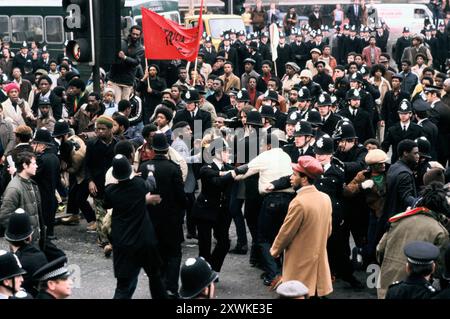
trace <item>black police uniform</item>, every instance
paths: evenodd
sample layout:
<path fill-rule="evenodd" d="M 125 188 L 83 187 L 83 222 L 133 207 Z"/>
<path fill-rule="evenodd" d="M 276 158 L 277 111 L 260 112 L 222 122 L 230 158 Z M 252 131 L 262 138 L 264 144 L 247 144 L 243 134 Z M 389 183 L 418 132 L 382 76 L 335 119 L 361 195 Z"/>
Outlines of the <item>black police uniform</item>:
<path fill-rule="evenodd" d="M 436 289 L 432 287 L 432 286 L 426 279 L 422 277 L 413 276 L 409 276 L 403 281 L 395 282 L 389 286 L 388 290 L 386 294 L 386 299 L 429 299 L 433 297 L 436 293 Z"/>
<path fill-rule="evenodd" d="M 442 165 L 446 166 L 446 162 L 450 159 L 450 146 L 448 142 L 450 137 L 450 108 L 446 104 L 441 101 L 437 101 L 429 112 L 429 117 L 432 122 L 438 127 L 438 144 L 437 146 L 438 160 Z"/>
<path fill-rule="evenodd" d="M 425 277 L 411 272 L 404 281 L 395 282 L 391 285 L 389 287 L 386 294 L 386 299 L 429 299 L 436 294 L 436 290 Z M 414 265 L 432 265 L 435 260 L 439 257 L 440 253 L 439 248 L 429 242 L 419 241 L 413 241 L 405 245 L 404 250 L 404 254 L 406 255 L 409 267 L 414 267 Z"/>
<path fill-rule="evenodd" d="M 412 42 L 412 41 L 411 37 L 405 37 L 403 36 L 398 38 L 396 43 L 395 46 L 395 61 L 397 65 L 401 65 L 401 58 L 403 54 L 405 48 L 411 46 Z"/>
<path fill-rule="evenodd" d="M 37 270 L 33 275 L 33 281 L 41 283 L 45 283 L 49 280 L 66 279 L 70 276 L 70 272 L 68 270 L 66 266 L 67 262 L 67 256 L 62 256 L 46 264 Z M 45 288 L 39 291 L 35 299 L 55 299 L 57 298 L 50 294 L 46 290 L 46 285 Z"/>
<path fill-rule="evenodd" d="M 423 136 L 423 131 L 421 127 L 415 123 L 411 122 L 405 133 L 403 130 L 401 123 L 397 123 L 389 129 L 382 144 L 383 151 L 388 152 L 390 146 L 392 146 L 392 152 L 391 163 L 395 163 L 398 158 L 397 147 L 400 142 L 405 139 L 409 139 L 414 140 L 419 137 Z"/>
<path fill-rule="evenodd" d="M 202 190 L 195 203 L 192 212 L 192 216 L 196 221 L 198 232 L 199 255 L 203 257 L 210 263 L 213 270 L 220 272 L 222 265 L 230 247 L 230 241 L 228 232 L 231 221 L 231 216 L 229 210 L 229 204 L 231 188 L 234 181 L 231 172 L 221 177 L 219 171 L 228 171 L 233 169 L 232 165 L 224 164 L 221 169 L 214 163 L 203 166 L 200 170 L 200 178 L 202 182 Z M 217 241 L 217 244 L 211 252 L 212 230 Z"/>
<path fill-rule="evenodd" d="M 360 107 L 356 111 L 356 116 L 353 115 L 354 110 L 350 111 L 348 107 L 340 111 L 338 114 L 349 119 L 352 123 L 355 129 L 359 142 L 363 142 L 370 138 L 373 138 L 375 135 L 371 119 L 369 113 Z"/>

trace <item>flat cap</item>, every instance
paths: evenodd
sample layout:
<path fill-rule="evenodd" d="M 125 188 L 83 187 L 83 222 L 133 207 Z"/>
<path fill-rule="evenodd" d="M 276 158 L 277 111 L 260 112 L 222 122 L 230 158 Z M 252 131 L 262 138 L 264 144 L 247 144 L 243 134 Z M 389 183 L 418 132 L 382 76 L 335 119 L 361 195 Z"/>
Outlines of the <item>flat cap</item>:
<path fill-rule="evenodd" d="M 277 287 L 276 291 L 281 297 L 290 298 L 295 298 L 308 295 L 309 290 L 308 289 L 303 283 L 297 280 L 291 280 L 282 283 Z"/>

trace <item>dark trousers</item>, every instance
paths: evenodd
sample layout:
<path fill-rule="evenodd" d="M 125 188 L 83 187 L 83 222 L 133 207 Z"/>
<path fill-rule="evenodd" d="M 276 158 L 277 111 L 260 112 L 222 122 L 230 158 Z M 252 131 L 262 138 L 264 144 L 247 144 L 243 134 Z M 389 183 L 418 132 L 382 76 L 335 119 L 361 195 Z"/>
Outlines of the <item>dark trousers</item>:
<path fill-rule="evenodd" d="M 237 245 L 242 246 L 247 245 L 247 240 L 246 227 L 244 217 L 242 212 L 242 208 L 244 201 L 243 199 L 239 199 L 237 198 L 239 187 L 239 183 L 234 183 L 232 187 L 230 198 L 230 213 L 233 220 L 235 224 L 237 237 Z"/>
<path fill-rule="evenodd" d="M 193 193 L 186 193 L 186 200 L 187 198 L 186 204 L 187 202 L 186 209 L 186 226 L 188 234 L 190 234 L 194 235 L 197 233 L 196 226 L 194 219 L 192 217 L 192 208 L 194 204 L 195 200 L 195 194 Z"/>
<path fill-rule="evenodd" d="M 350 199 L 344 200 L 344 209 L 345 215 L 344 219 L 355 241 L 355 245 L 359 248 L 363 248 L 367 243 L 367 237 L 369 218 L 369 210 L 363 196 L 359 195 Z"/>
<path fill-rule="evenodd" d="M 55 218 L 57 206 L 57 201 L 55 195 L 53 194 L 54 195 L 49 198 L 43 198 L 42 194 L 41 196 L 42 200 L 46 202 L 41 205 L 42 209 L 42 215 L 44 223 L 47 228 L 47 236 L 53 236 L 54 234 L 54 228 Z"/>
<path fill-rule="evenodd" d="M 153 262 L 150 260 L 160 259 L 155 257 L 150 259 L 146 258 L 139 258 L 129 261 L 130 272 L 130 276 L 117 278 L 116 290 L 113 299 L 131 299 L 137 286 L 140 269 L 143 268 L 149 279 L 149 288 L 153 299 L 166 299 L 167 297 L 166 291 L 161 276 L 160 269 L 157 262 Z M 146 256 L 144 252 L 143 256 Z"/>
<path fill-rule="evenodd" d="M 257 197 L 249 199 L 246 198 L 245 203 L 244 215 L 252 238 L 252 244 L 250 254 L 250 264 L 257 264 L 260 260 L 260 250 L 258 244 L 258 217 L 260 210 L 262 202 L 262 197 Z"/>
<path fill-rule="evenodd" d="M 79 214 L 80 208 L 88 223 L 96 220 L 95 213 L 87 200 L 89 193 L 88 184 L 86 180 L 77 185 L 76 177 L 70 174 L 69 181 L 69 191 L 67 207 L 67 213 L 75 215 Z"/>
<path fill-rule="evenodd" d="M 372 262 L 376 263 L 376 247 L 379 241 L 377 239 L 377 229 L 378 219 L 375 215 L 375 214 L 371 212 L 369 216 L 369 222 L 368 233 L 367 237 L 368 241 L 366 248 L 362 251 L 364 256 L 365 254 L 367 263 L 372 263 Z"/>
<path fill-rule="evenodd" d="M 222 266 L 225 258 L 230 248 L 229 229 L 231 222 L 231 218 L 228 210 L 225 209 L 220 211 L 218 218 L 215 222 L 203 220 L 198 220 L 198 234 L 199 256 L 204 257 L 210 264 L 213 270 L 217 272 L 220 272 Z M 217 243 L 212 252 L 211 251 L 212 231 L 217 241 Z"/>
<path fill-rule="evenodd" d="M 158 243 L 158 251 L 162 259 L 161 276 L 165 285 L 167 290 L 169 290 L 174 294 L 178 293 L 178 284 L 181 260 L 182 258 L 181 242 L 183 238 L 182 220 L 175 220 L 178 218 L 170 219 L 156 221 L 153 220 Z"/>
<path fill-rule="evenodd" d="M 337 219 L 333 217 L 332 226 L 332 232 L 327 242 L 327 250 L 329 263 L 332 274 L 336 275 L 338 277 L 342 278 L 346 278 L 350 277 L 353 273 L 353 268 L 352 264 L 350 260 L 350 251 L 349 240 L 350 232 L 346 224 L 341 224 L 341 218 Z"/>
<path fill-rule="evenodd" d="M 281 263 L 273 258 L 270 253 L 270 248 L 283 223 L 288 210 L 289 204 L 293 197 L 292 193 L 271 193 L 264 196 L 258 221 L 258 241 L 261 253 L 261 260 L 265 269 L 267 278 L 272 279 L 277 275 L 281 273 Z"/>

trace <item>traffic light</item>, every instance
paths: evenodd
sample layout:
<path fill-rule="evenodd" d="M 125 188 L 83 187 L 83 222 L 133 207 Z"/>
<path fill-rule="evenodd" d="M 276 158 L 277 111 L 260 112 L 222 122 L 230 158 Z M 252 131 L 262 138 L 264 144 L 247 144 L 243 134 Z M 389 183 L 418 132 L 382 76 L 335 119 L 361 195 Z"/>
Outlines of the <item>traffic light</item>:
<path fill-rule="evenodd" d="M 66 32 L 73 32 L 73 40 L 70 39 L 66 47 L 66 54 L 72 61 L 80 63 L 88 63 L 95 64 L 95 57 L 94 24 L 94 4 L 95 0 L 63 0 L 63 9 L 67 15 L 64 21 L 64 25 Z"/>
<path fill-rule="evenodd" d="M 121 49 L 121 31 L 123 23 L 121 17 L 121 11 L 124 6 L 125 2 L 124 0 L 98 0 L 96 9 L 101 13 L 100 19 L 95 21 L 96 28 L 96 32 L 98 32 L 99 40 L 99 49 L 101 53 L 99 57 L 100 61 L 99 60 L 100 65 L 105 66 L 118 61 L 118 53 Z"/>

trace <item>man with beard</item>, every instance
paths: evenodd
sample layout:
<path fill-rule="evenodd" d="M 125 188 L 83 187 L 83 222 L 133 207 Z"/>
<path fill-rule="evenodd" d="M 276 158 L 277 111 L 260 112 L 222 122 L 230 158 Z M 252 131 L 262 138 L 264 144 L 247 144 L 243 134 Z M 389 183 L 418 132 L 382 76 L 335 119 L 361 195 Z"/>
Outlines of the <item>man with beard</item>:
<path fill-rule="evenodd" d="M 319 84 L 324 92 L 328 92 L 331 85 L 332 87 L 334 83 L 332 77 L 327 73 L 326 64 L 324 61 L 320 60 L 313 64 L 317 71 L 317 74 L 313 77 L 313 81 Z"/>
<path fill-rule="evenodd" d="M 250 77 L 254 77 L 259 78 L 260 75 L 254 70 L 254 66 L 256 62 L 256 61 L 250 58 L 248 58 L 244 60 L 244 72 L 241 76 L 241 87 L 243 88 L 247 88 L 248 82 L 250 78 Z"/>
<path fill-rule="evenodd" d="M 130 28 L 130 34 L 125 46 L 117 55 L 120 61 L 120 62 L 112 64 L 107 85 L 115 91 L 115 99 L 116 103 L 123 99 L 129 99 L 133 86 L 137 67 L 144 59 L 144 49 L 140 41 L 142 30 L 140 26 L 136 25 Z"/>
<path fill-rule="evenodd" d="M 137 91 L 141 93 L 141 96 L 143 100 L 143 117 L 144 125 L 149 124 L 150 117 L 153 113 L 156 107 L 161 101 L 161 92 L 165 90 L 167 86 L 165 80 L 158 76 L 159 72 L 159 67 L 153 63 L 145 72 L 144 77 L 140 81 L 138 86 Z"/>

